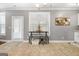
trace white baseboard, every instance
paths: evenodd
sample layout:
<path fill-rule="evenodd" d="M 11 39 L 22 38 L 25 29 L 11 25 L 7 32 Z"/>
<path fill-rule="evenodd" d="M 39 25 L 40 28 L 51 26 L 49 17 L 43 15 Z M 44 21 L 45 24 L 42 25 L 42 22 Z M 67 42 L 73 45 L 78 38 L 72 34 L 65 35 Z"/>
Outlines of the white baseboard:
<path fill-rule="evenodd" d="M 51 40 L 48 42 L 53 43 L 53 42 L 58 43 L 64 43 L 71 42 L 75 42 L 73 41 L 67 41 L 63 40 L 65 41 L 59 41 Z"/>
<path fill-rule="evenodd" d="M 28 42 L 28 40 L 6 40 L 0 39 L 0 41 L 9 42 L 14 42 L 12 41 L 21 42 Z"/>
<path fill-rule="evenodd" d="M 67 41 L 63 40 L 65 41 L 53 40 L 49 40 L 50 43 L 56 42 L 57 43 L 63 43 L 72 42 L 76 42 L 74 41 L 69 41 L 65 40 Z M 0 39 L 0 41 L 10 42 L 14 41 L 19 42 L 19 40 L 5 40 Z M 20 40 L 22 42 L 29 42 L 29 40 Z"/>

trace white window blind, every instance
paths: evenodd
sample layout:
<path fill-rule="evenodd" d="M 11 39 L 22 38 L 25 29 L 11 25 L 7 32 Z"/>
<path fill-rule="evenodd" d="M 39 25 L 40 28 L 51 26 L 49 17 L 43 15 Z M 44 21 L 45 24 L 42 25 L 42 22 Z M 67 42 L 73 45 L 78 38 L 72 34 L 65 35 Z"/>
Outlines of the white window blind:
<path fill-rule="evenodd" d="M 50 34 L 50 13 L 48 12 L 29 12 L 29 31 L 37 31 L 38 29 L 38 25 L 40 24 L 42 32 L 43 31 L 48 31 Z"/>
<path fill-rule="evenodd" d="M 0 13 L 0 35 L 5 35 L 5 13 L 3 12 L 4 13 Z"/>

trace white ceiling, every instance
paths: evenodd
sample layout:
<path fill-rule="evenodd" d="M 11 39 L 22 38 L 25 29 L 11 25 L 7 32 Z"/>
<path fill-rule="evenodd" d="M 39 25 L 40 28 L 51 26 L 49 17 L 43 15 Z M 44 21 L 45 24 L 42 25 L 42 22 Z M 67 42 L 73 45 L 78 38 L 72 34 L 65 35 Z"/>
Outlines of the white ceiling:
<path fill-rule="evenodd" d="M 40 9 L 41 10 L 50 10 L 48 9 L 55 10 L 61 10 L 59 9 L 63 10 L 67 10 L 65 9 L 70 10 L 79 10 L 79 4 L 75 3 L 49 3 L 45 4 L 41 3 L 38 3 L 39 7 L 36 7 L 37 3 L 33 4 L 35 3 L 0 3 L 0 10 L 36 10 Z"/>

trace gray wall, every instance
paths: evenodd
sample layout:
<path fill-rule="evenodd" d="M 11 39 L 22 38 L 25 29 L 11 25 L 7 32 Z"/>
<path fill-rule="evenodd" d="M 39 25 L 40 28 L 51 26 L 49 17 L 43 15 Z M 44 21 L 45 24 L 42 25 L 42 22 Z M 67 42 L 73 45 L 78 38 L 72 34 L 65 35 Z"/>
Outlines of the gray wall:
<path fill-rule="evenodd" d="M 46 12 L 50 12 L 50 40 L 74 40 L 74 31 L 75 27 L 77 24 L 77 13 L 79 12 L 75 11 L 69 11 L 65 10 L 67 11 L 63 10 L 65 11 L 60 10 L 60 11 L 55 10 L 53 11 L 48 11 Z M 11 17 L 14 16 L 20 16 L 18 15 L 24 16 L 24 39 L 27 39 L 28 36 L 28 32 L 29 28 L 28 29 L 29 25 L 29 12 L 31 11 L 25 11 L 18 10 L 14 11 L 6 11 L 6 38 L 7 40 L 11 40 Z M 59 16 L 60 15 L 70 17 L 71 20 L 70 25 L 71 26 L 56 26 L 55 23 L 55 17 Z M 38 12 L 38 11 L 37 10 L 37 12 Z M 45 12 L 45 11 L 44 10 L 44 12 Z"/>
<path fill-rule="evenodd" d="M 75 11 L 66 11 L 68 10 L 64 11 L 60 10 L 62 11 L 52 11 L 51 14 L 51 27 L 50 25 L 51 29 L 50 32 L 51 30 L 51 34 L 50 39 L 55 40 L 74 40 L 74 33 L 75 27 L 77 24 L 77 13 L 79 12 Z M 70 21 L 70 26 L 56 26 L 55 23 L 55 18 L 59 16 L 64 16 L 69 17 L 71 22 Z"/>
<path fill-rule="evenodd" d="M 22 11 L 6 11 L 6 38 L 7 40 L 11 40 L 11 32 L 12 22 L 11 24 L 12 20 L 12 16 L 24 16 L 24 39 L 26 39 L 28 34 L 28 25 L 29 27 L 28 21 L 29 23 L 28 18 L 28 12 Z"/>

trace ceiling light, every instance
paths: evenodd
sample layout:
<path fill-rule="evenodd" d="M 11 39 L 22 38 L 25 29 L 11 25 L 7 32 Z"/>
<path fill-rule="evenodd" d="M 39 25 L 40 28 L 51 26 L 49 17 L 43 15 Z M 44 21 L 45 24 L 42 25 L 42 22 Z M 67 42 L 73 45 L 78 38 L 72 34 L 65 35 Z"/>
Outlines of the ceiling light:
<path fill-rule="evenodd" d="M 42 3 L 45 5 L 47 5 L 47 3 Z"/>
<path fill-rule="evenodd" d="M 37 7 L 39 7 L 39 4 L 34 5 Z"/>

